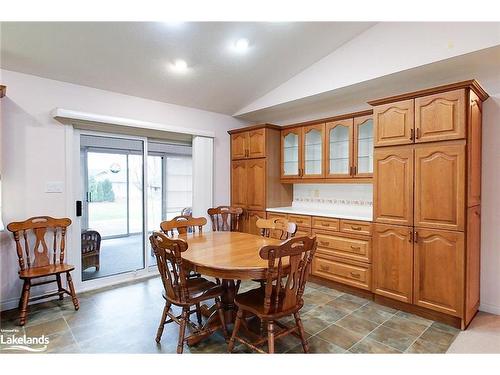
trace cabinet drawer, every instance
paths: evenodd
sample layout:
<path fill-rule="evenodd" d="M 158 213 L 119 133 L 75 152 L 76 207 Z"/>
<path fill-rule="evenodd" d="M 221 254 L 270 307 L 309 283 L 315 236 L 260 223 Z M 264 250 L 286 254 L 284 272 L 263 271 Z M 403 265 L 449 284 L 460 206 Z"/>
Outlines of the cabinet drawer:
<path fill-rule="evenodd" d="M 372 224 L 368 222 L 357 221 L 349 220 L 341 220 L 340 225 L 340 232 L 348 233 L 352 234 L 371 235 L 372 233 Z"/>
<path fill-rule="evenodd" d="M 288 220 L 297 224 L 297 226 L 302 227 L 311 227 L 311 218 L 310 216 L 300 215 L 288 215 Z"/>
<path fill-rule="evenodd" d="M 329 235 L 315 232 L 317 239 L 317 251 L 320 253 L 346 258 L 357 261 L 367 262 L 371 263 L 371 244 L 369 240 L 341 237 L 342 236 Z"/>
<path fill-rule="evenodd" d="M 283 213 L 267 212 L 267 219 L 281 218 L 286 219 L 288 215 Z"/>
<path fill-rule="evenodd" d="M 326 230 L 339 231 L 339 221 L 338 219 L 319 217 L 312 217 L 312 227 L 315 229 L 322 229 Z"/>
<path fill-rule="evenodd" d="M 310 236 L 311 234 L 311 229 L 307 227 L 300 227 L 300 225 L 297 229 L 295 236 L 295 237 L 306 236 Z"/>
<path fill-rule="evenodd" d="M 345 263 L 341 261 L 321 258 L 316 255 L 313 260 L 313 269 L 312 271 L 314 275 L 321 277 L 367 290 L 371 290 L 371 270 L 369 265 L 364 266 Z"/>

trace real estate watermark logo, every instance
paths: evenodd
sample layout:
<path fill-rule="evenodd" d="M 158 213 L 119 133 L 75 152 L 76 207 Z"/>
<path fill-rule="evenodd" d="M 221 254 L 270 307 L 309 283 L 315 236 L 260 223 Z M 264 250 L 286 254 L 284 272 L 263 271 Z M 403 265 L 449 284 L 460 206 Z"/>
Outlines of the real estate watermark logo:
<path fill-rule="evenodd" d="M 35 337 L 26 336 L 26 334 L 18 335 L 20 330 L 14 329 L 2 329 L 0 332 L 0 351 L 9 352 L 42 352 L 46 351 L 50 341 L 48 336 L 43 335 Z"/>

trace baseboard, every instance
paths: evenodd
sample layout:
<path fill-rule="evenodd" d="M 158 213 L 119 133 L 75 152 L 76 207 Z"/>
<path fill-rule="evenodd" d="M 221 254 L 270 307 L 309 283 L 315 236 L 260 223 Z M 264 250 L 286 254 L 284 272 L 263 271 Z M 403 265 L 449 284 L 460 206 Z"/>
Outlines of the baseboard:
<path fill-rule="evenodd" d="M 500 306 L 498 305 L 491 304 L 482 302 L 479 307 L 479 310 L 483 312 L 492 313 L 490 314 L 500 315 Z"/>

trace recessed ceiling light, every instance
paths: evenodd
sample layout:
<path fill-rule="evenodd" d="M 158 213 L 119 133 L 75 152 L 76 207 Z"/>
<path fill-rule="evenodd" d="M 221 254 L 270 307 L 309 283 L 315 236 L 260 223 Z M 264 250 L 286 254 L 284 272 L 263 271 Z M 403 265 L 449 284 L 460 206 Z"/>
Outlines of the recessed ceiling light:
<path fill-rule="evenodd" d="M 249 42 L 248 40 L 244 38 L 241 38 L 237 40 L 234 45 L 235 50 L 241 53 L 244 52 L 246 52 L 249 46 Z"/>
<path fill-rule="evenodd" d="M 170 65 L 171 70 L 178 73 L 184 73 L 188 70 L 188 66 L 186 61 L 181 59 L 178 59 L 174 61 L 174 63 Z"/>

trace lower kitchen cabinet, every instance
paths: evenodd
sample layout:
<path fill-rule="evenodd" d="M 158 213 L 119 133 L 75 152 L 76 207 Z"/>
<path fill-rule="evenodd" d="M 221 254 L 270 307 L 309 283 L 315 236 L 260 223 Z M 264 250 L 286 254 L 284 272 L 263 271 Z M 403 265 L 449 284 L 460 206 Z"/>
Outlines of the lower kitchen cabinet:
<path fill-rule="evenodd" d="M 245 233 L 259 235 L 261 234 L 260 229 L 256 225 L 256 221 L 260 218 L 266 218 L 266 211 L 245 211 L 242 216 L 240 230 Z"/>
<path fill-rule="evenodd" d="M 362 263 L 352 262 L 348 262 L 332 257 L 324 258 L 319 254 L 317 252 L 314 258 L 313 257 L 312 270 L 313 275 L 366 290 L 371 290 L 371 265 Z"/>
<path fill-rule="evenodd" d="M 413 279 L 413 254 L 414 252 L 412 240 L 413 232 L 413 227 L 408 227 L 380 224 L 375 224 L 372 242 L 373 246 L 373 293 L 380 295 L 407 303 L 412 303 Z"/>
<path fill-rule="evenodd" d="M 415 228 L 414 241 L 414 304 L 437 311 L 458 317 L 462 316 L 464 300 L 464 233 L 460 232 Z"/>

